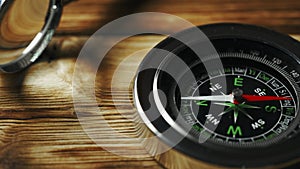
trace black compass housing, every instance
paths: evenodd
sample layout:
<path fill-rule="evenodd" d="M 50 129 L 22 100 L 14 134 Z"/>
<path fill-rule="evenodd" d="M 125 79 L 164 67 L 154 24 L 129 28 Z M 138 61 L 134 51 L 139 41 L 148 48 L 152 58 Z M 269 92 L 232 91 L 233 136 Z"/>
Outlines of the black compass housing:
<path fill-rule="evenodd" d="M 159 136 L 162 141 L 182 153 L 198 160 L 217 165 L 226 167 L 249 168 L 256 168 L 273 166 L 277 168 L 283 168 L 291 165 L 298 166 L 299 164 L 295 164 L 300 161 L 300 128 L 299 95 L 300 78 L 299 76 L 300 70 L 300 43 L 294 39 L 286 35 L 261 27 L 243 24 L 225 23 L 220 24 L 214 24 L 197 27 L 209 38 L 222 60 L 227 60 L 223 64 L 224 68 L 234 65 L 253 67 L 267 72 L 277 77 L 286 88 L 291 92 L 296 108 L 295 117 L 286 130 L 277 137 L 266 141 L 262 143 L 242 144 L 246 146 L 240 146 L 239 143 L 230 144 L 219 142 L 209 139 L 203 143 L 200 143 L 190 135 L 189 131 L 185 134 L 169 123 L 167 119 L 163 116 L 163 112 L 167 112 L 172 119 L 176 119 L 179 113 L 181 101 L 177 98 L 181 95 L 176 88 L 176 80 L 159 68 L 172 63 L 172 58 L 167 53 L 163 55 L 154 49 L 161 49 L 169 52 L 177 56 L 192 69 L 196 65 L 201 65 L 204 60 L 214 59 L 209 57 L 210 53 L 205 54 L 202 61 L 188 46 L 189 45 L 201 45 L 203 42 L 199 36 L 199 42 L 196 37 L 192 38 L 188 45 L 174 38 L 169 37 L 162 41 L 149 52 L 141 64 L 136 78 L 134 91 L 135 103 L 143 119 L 152 122 L 148 125 L 154 134 Z M 156 91 L 154 83 L 157 83 L 157 88 L 165 94 L 164 107 L 158 106 L 153 93 Z M 223 57 L 222 53 L 243 53 L 251 58 L 253 56 L 257 61 L 236 56 Z M 188 29 L 175 35 L 178 37 L 185 36 L 191 33 L 194 29 Z M 175 142 L 173 138 L 180 138 L 184 137 L 179 143 Z M 205 68 L 202 70 L 195 68 L 194 72 L 201 71 L 205 72 Z M 185 69 L 182 73 L 178 73 L 178 76 L 183 76 Z M 210 72 L 206 72 L 209 76 Z"/>

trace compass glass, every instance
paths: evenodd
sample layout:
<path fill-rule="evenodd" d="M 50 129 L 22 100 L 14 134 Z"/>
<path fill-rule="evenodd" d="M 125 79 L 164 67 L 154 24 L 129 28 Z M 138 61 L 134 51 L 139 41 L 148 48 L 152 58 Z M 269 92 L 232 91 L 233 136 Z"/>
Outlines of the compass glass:
<path fill-rule="evenodd" d="M 207 62 L 214 62 L 215 55 L 206 57 L 200 61 L 192 63 L 188 72 L 192 72 L 193 76 L 188 78 L 188 73 L 184 73 L 180 74 L 179 83 L 174 80 L 171 84 L 172 78 L 166 73 L 161 73 L 158 82 L 159 89 L 163 90 L 169 97 L 169 106 L 177 107 L 168 112 L 175 122 L 179 115 L 181 119 L 179 126 L 187 129 L 189 134 L 194 141 L 201 141 L 205 139 L 209 141 L 232 146 L 259 146 L 271 144 L 282 139 L 287 139 L 286 134 L 294 133 L 290 129 L 295 128 L 298 107 L 298 90 L 297 77 L 293 78 L 292 70 L 287 70 L 295 68 L 290 65 L 286 65 L 280 68 L 276 62 L 285 62 L 279 58 L 285 55 L 268 45 L 264 45 L 264 49 L 255 51 L 250 49 L 261 44 L 253 41 L 237 39 L 224 39 L 212 41 L 216 47 L 220 46 L 219 51 L 219 55 L 223 64 L 223 68 L 217 69 L 211 72 L 206 72 L 204 65 Z M 190 49 L 184 49 L 176 54 L 182 58 L 192 57 L 193 53 Z M 178 83 L 185 84 L 179 87 Z M 214 106 L 219 111 L 214 111 Z"/>
<path fill-rule="evenodd" d="M 288 83 L 281 82 L 284 76 L 275 76 L 254 67 L 238 66 L 233 66 L 229 64 L 224 67 L 226 70 L 218 70 L 209 76 L 203 76 L 197 80 L 197 84 L 192 84 L 188 86 L 189 90 L 184 94 L 180 93 L 181 100 L 176 103 L 184 117 L 193 127 L 191 134 L 199 138 L 201 134 L 210 135 L 211 139 L 221 142 L 232 143 L 244 143 L 265 142 L 271 138 L 278 136 L 287 129 L 289 124 L 293 121 L 296 116 L 297 107 L 295 102 L 296 98 L 295 91 Z M 257 100 L 250 101 L 245 98 L 235 98 L 237 103 L 219 100 L 216 101 L 206 100 L 204 96 L 216 95 L 233 95 L 237 92 L 245 96 L 263 96 L 257 97 Z M 223 111 L 209 114 L 209 108 L 214 105 L 224 107 Z M 223 90 L 223 85 L 217 81 L 221 77 L 225 77 L 227 84 L 227 91 Z M 195 97 L 204 95 L 201 100 L 185 99 L 189 96 Z M 225 58 L 230 62 L 236 58 Z M 192 125 L 191 119 L 195 120 Z M 209 126 L 216 126 L 216 128 Z M 248 61 L 246 59 L 244 63 Z"/>

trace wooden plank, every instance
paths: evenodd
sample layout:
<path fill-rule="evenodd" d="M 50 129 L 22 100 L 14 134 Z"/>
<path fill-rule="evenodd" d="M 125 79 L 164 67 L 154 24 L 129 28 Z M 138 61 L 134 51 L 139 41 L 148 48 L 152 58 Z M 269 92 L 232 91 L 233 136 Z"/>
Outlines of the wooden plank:
<path fill-rule="evenodd" d="M 286 1 L 278 0 L 270 1 L 252 0 L 251 2 L 224 0 L 218 0 L 214 1 L 204 0 L 199 1 L 197 0 L 167 0 L 161 1 L 151 0 L 146 0 L 142 1 L 138 0 L 124 0 L 120 1 L 112 0 L 78 0 L 67 5 L 64 9 L 63 17 L 58 30 L 58 34 L 91 34 L 110 21 L 129 14 L 148 11 L 155 12 L 161 12 L 175 15 L 187 20 L 196 25 L 200 25 L 219 22 L 234 22 L 254 24 L 265 26 L 280 31 L 291 34 L 295 34 L 300 33 L 300 29 L 298 29 L 300 25 L 300 0 L 292 0 Z M 142 21 L 139 26 L 143 26 L 145 23 L 148 27 L 151 26 L 155 30 L 165 30 L 164 24 L 165 25 L 173 21 L 166 17 L 161 24 L 148 24 Z"/>
<path fill-rule="evenodd" d="M 103 81 L 103 77 L 98 83 L 99 87 L 97 96 L 103 101 L 98 104 L 108 111 L 105 117 L 114 129 L 124 133 L 131 137 L 115 140 L 113 133 L 107 133 L 105 128 L 93 128 L 95 134 L 105 134 L 107 138 L 103 136 L 102 140 L 111 143 L 112 148 L 119 144 L 122 150 L 130 152 L 133 151 L 144 158 L 132 158 L 119 156 L 108 152 L 104 148 L 97 145 L 89 138 L 81 127 L 73 108 L 71 83 L 73 70 L 77 54 L 87 37 L 64 37 L 54 39 L 42 58 L 35 64 L 25 71 L 19 74 L 0 74 L 0 127 L 1 131 L 0 140 L 0 168 L 92 168 L 137 168 L 141 166 L 145 168 L 161 168 L 154 158 L 150 158 L 140 143 L 138 138 L 139 134 L 136 131 L 136 125 L 121 116 L 116 111 L 110 94 L 109 83 Z M 118 63 L 128 55 L 137 50 L 152 47 L 156 42 L 160 41 L 162 37 L 151 37 L 140 37 L 129 39 L 115 47 L 105 62 L 111 67 L 100 72 L 98 76 L 102 77 L 106 74 L 114 70 Z M 118 96 L 115 96 L 116 101 L 122 104 L 129 104 L 123 101 L 123 95 L 127 91 L 120 88 Z M 74 47 L 76 45 L 76 50 L 65 53 L 66 50 Z M 136 60 L 132 64 L 138 66 L 137 60 L 141 60 L 142 56 Z M 133 113 L 136 111 L 130 110 L 125 110 L 129 113 Z M 146 39 L 150 43 L 143 43 Z M 129 146 L 123 146 L 125 142 Z M 51 57 L 55 54 L 55 58 Z"/>
<path fill-rule="evenodd" d="M 234 22 L 247 23 L 266 26 L 279 31 L 290 34 L 296 34 L 300 33 L 298 28 L 300 24 L 300 1 L 296 0 L 288 1 L 274 0 L 276 1 L 264 1 L 254 0 L 249 3 L 245 3 L 242 1 L 221 0 L 213 1 L 204 0 L 200 1 L 196 0 L 190 0 L 186 1 L 176 0 L 155 1 L 125 0 L 120 1 L 110 0 L 77 0 L 65 6 L 64 11 L 60 25 L 56 34 L 90 35 L 107 23 L 113 20 L 126 15 L 134 13 L 147 11 L 169 13 L 187 20 L 196 25 L 201 25 L 210 23 L 225 22 Z M 160 18 L 161 22 L 153 24 L 157 18 L 153 18 L 153 16 L 149 16 L 153 21 L 153 23 L 145 22 L 141 21 L 137 26 L 143 27 L 143 26 L 152 28 L 153 30 L 162 31 L 169 28 L 165 25 L 167 25 L 173 21 L 169 18 Z"/>

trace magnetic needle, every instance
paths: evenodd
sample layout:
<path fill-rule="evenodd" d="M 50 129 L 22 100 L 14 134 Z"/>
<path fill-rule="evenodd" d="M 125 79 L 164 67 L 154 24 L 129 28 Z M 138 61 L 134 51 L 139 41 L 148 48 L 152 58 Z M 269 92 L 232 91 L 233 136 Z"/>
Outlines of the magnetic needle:
<path fill-rule="evenodd" d="M 193 50 L 205 45 L 201 37 L 194 36 L 189 42 L 184 42 L 172 37 L 167 38 L 150 51 L 142 63 L 136 78 L 134 91 L 136 105 L 142 118 L 153 133 L 166 143 L 184 156 L 191 157 L 197 161 L 206 163 L 213 166 L 239 168 L 284 168 L 292 165 L 296 167 L 300 159 L 300 117 L 299 113 L 300 71 L 300 43 L 288 36 L 257 26 L 230 23 L 206 25 L 198 27 L 208 38 L 217 52 L 202 52 L 201 57 Z M 177 33 L 177 37 L 185 36 L 192 33 L 192 29 Z M 183 138 L 175 143 L 174 138 Z"/>

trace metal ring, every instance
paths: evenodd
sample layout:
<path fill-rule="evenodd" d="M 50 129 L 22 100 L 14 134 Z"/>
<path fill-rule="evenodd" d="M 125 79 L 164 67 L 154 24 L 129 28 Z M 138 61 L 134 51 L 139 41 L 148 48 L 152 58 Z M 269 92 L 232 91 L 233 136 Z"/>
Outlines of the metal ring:
<path fill-rule="evenodd" d="M 0 64 L 0 70 L 4 72 L 11 73 L 17 72 L 27 67 L 31 64 L 36 61 L 36 60 L 41 54 L 49 43 L 60 20 L 62 12 L 62 4 L 61 0 L 50 0 L 48 11 L 47 15 L 45 19 L 45 23 L 42 29 L 34 38 L 18 58 L 8 63 L 2 64 Z M 13 0 L 0 0 L 0 20 L 2 20 L 4 16 L 13 2 L 15 1 Z"/>

